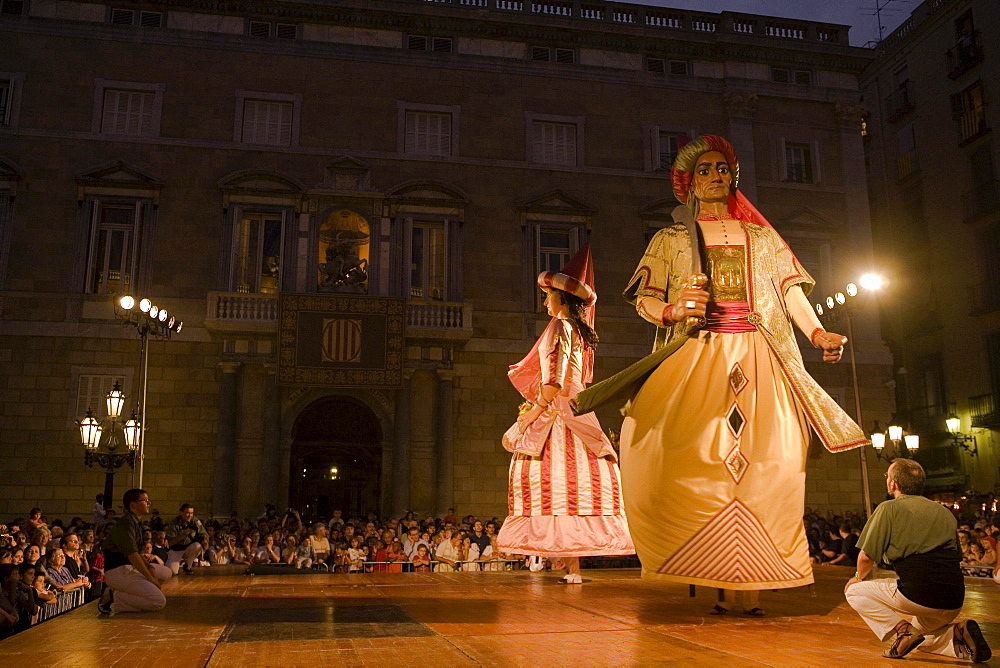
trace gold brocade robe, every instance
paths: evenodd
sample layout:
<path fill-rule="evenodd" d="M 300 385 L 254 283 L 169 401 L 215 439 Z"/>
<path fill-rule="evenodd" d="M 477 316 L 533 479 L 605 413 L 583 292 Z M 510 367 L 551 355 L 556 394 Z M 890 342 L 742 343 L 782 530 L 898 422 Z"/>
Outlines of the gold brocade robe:
<path fill-rule="evenodd" d="M 862 446 L 869 442 L 860 428 L 805 370 L 784 301 L 784 292 L 794 285 L 800 285 L 807 297 L 815 283 L 775 230 L 760 225 L 741 223 L 746 236 L 747 294 L 750 311 L 749 320 L 763 335 L 780 365 L 784 376 L 793 391 L 797 403 L 827 450 L 838 452 Z M 691 241 L 684 225 L 673 225 L 659 231 L 652 239 L 624 294 L 625 299 L 634 304 L 639 297 L 652 297 L 671 304 L 676 303 L 691 274 Z M 658 327 L 653 350 L 658 350 L 677 338 L 690 336 L 691 328 L 683 321 L 669 328 Z"/>

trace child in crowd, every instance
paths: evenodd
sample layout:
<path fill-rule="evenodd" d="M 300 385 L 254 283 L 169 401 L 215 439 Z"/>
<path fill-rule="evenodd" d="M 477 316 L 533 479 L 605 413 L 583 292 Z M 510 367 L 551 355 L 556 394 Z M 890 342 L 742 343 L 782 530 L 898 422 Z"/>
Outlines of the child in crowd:
<path fill-rule="evenodd" d="M 362 538 L 355 536 L 351 538 L 351 546 L 348 550 L 349 562 L 349 572 L 362 572 L 364 567 L 364 555 L 361 549 Z"/>
<path fill-rule="evenodd" d="M 431 571 L 430 565 L 431 559 L 428 550 L 427 545 L 419 544 L 416 551 L 412 559 L 412 562 L 414 567 L 414 571 L 420 573 L 427 573 Z"/>
<path fill-rule="evenodd" d="M 149 541 L 145 541 L 140 554 L 147 563 L 162 565 L 166 563 L 155 553 L 153 543 Z"/>
<path fill-rule="evenodd" d="M 351 562 L 347 543 L 340 541 L 335 545 L 334 566 L 334 573 L 346 573 L 350 571 Z"/>
<path fill-rule="evenodd" d="M 296 552 L 296 558 L 295 567 L 299 569 L 310 569 L 316 560 L 316 553 L 312 544 L 312 538 L 309 534 L 305 534 L 300 542 Z"/>

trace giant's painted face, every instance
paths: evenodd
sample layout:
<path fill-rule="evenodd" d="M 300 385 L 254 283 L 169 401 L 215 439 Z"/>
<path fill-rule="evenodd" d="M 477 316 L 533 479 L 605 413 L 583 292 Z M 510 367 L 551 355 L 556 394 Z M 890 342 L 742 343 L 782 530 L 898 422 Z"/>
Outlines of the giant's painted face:
<path fill-rule="evenodd" d="M 701 155 L 697 160 L 692 181 L 692 190 L 700 202 L 725 202 L 730 193 L 732 181 L 732 176 L 728 162 L 723 154 L 718 151 L 710 151 Z"/>

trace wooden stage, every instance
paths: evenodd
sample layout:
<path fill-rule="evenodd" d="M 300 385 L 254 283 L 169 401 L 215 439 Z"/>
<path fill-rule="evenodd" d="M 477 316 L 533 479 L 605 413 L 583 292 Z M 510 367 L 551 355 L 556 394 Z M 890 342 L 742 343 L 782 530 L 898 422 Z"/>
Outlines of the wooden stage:
<path fill-rule="evenodd" d="M 440 574 L 290 575 L 247 576 L 227 567 L 202 569 L 164 584 L 168 606 L 158 613 L 99 616 L 93 602 L 0 643 L 0 666 L 243 666 L 370 665 L 387 667 L 645 665 L 664 663 L 724 666 L 830 666 L 969 665 L 943 657 L 915 652 L 901 662 L 881 658 L 881 645 L 844 601 L 841 588 L 851 572 L 843 567 L 817 567 L 815 597 L 805 589 L 764 592 L 761 601 L 769 616 L 758 620 L 734 613 L 719 617 L 706 614 L 717 598 L 714 590 L 700 589 L 696 598 L 688 598 L 688 586 L 641 581 L 637 570 L 584 570 L 584 586 L 559 585 L 558 574 L 534 574 L 525 571 Z M 1000 654 L 1000 586 L 991 580 L 968 579 L 964 615 L 978 620 L 995 653 Z"/>

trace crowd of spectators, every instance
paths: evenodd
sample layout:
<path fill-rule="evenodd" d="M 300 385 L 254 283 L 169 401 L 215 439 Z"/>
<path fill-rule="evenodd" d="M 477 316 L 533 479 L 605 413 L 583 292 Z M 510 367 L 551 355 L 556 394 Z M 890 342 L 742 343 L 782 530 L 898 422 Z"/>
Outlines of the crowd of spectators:
<path fill-rule="evenodd" d="M 487 571 L 512 569 L 524 563 L 523 556 L 502 554 L 496 547 L 499 519 L 482 520 L 471 515 L 459 519 L 451 508 L 444 518 L 419 518 L 411 512 L 398 519 L 379 520 L 374 514 L 347 519 L 336 509 L 331 516 L 305 519 L 292 507 L 279 514 L 270 504 L 256 519 L 242 518 L 235 513 L 228 517 L 199 520 L 190 504 L 184 504 L 175 517 L 165 518 L 155 508 L 143 523 L 145 542 L 140 552 L 148 562 L 191 569 L 229 564 L 340 573 L 373 573 Z M 115 511 L 103 509 L 103 499 L 97 498 L 91 523 L 74 516 L 67 524 L 59 519 L 48 522 L 39 508 L 33 508 L 28 516 L 0 525 L 0 639 L 30 626 L 63 600 L 88 601 L 101 596 L 104 560 L 99 547 L 115 521 Z M 865 522 L 864 516 L 850 512 L 820 514 L 807 507 L 803 522 L 813 563 L 855 568 L 858 552 L 857 541 Z M 961 519 L 958 537 L 966 574 L 989 577 L 998 566 L 999 515 L 988 521 L 982 517 Z M 560 566 L 535 559 L 531 570 Z"/>
<path fill-rule="evenodd" d="M 190 504 L 184 504 L 175 518 L 164 518 L 155 508 L 143 523 L 144 543 L 140 553 L 147 561 L 191 572 L 194 568 L 224 565 L 269 566 L 336 573 L 378 573 L 507 570 L 524 560 L 518 556 L 501 554 L 496 547 L 498 519 L 483 521 L 470 515 L 459 520 L 451 509 L 444 518 L 419 518 L 413 513 L 383 521 L 371 514 L 363 518 L 344 518 L 341 511 L 334 511 L 332 518 L 314 517 L 305 522 L 297 510 L 289 508 L 280 514 L 270 505 L 255 519 L 242 518 L 234 512 L 230 517 L 199 520 Z M 48 521 L 37 507 L 28 516 L 0 525 L 0 639 L 24 629 L 46 617 L 46 611 L 70 599 L 82 603 L 99 597 L 103 587 L 103 556 L 99 547 L 116 521 L 114 509 L 103 509 L 103 498 L 97 498 L 90 523 L 79 517 Z"/>
<path fill-rule="evenodd" d="M 821 515 L 807 508 L 803 520 L 813 564 L 841 565 L 856 568 L 858 553 L 857 542 L 865 523 L 865 517 L 848 511 L 841 516 L 831 512 Z M 1000 552 L 997 548 L 997 542 L 1000 537 L 1000 514 L 990 519 L 979 515 L 972 517 L 959 517 L 958 544 L 963 556 L 962 567 L 965 574 L 971 576 L 991 577 L 1000 565 Z"/>

